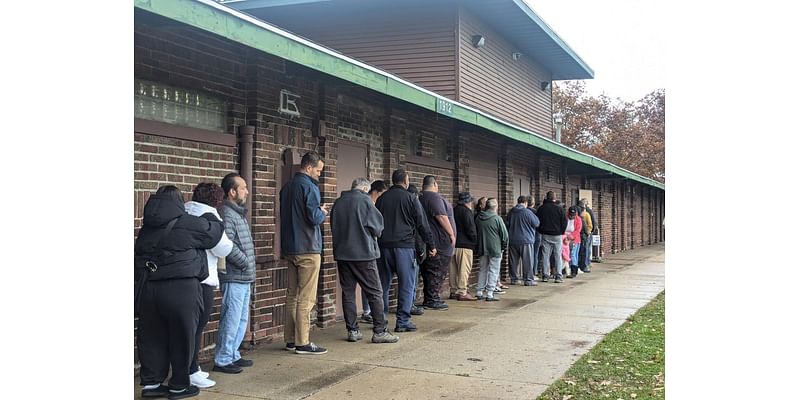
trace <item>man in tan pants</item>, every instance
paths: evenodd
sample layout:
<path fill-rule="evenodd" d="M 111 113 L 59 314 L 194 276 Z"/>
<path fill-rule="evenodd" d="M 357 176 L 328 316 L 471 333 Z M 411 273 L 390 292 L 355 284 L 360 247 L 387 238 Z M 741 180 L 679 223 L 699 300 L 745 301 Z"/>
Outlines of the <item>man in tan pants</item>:
<path fill-rule="evenodd" d="M 312 151 L 305 154 L 301 161 L 301 170 L 280 190 L 281 242 L 281 254 L 288 262 L 288 286 L 285 313 L 285 325 L 284 336 L 287 350 L 293 350 L 298 354 L 325 354 L 327 350 L 311 342 L 309 336 L 310 326 L 309 315 L 316 302 L 317 286 L 321 262 L 322 244 L 321 226 L 328 213 L 329 204 L 320 204 L 321 199 L 317 181 L 325 164 L 318 153 Z"/>
<path fill-rule="evenodd" d="M 473 254 L 477 241 L 477 235 L 475 222 L 472 209 L 475 200 L 469 192 L 461 192 L 459 196 L 457 204 L 453 211 L 456 225 L 456 240 L 454 256 L 451 260 L 449 269 L 450 291 L 450 299 L 454 299 L 460 301 L 474 301 L 478 299 L 468 293 L 467 286 L 469 277 L 473 263 Z"/>

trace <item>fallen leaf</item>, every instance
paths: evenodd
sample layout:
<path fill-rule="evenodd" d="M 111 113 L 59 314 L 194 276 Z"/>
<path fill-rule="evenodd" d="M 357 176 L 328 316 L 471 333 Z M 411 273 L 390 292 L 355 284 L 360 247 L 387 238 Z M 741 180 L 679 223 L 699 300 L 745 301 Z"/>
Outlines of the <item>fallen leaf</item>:
<path fill-rule="evenodd" d="M 572 399 L 573 395 L 564 395 L 562 398 L 562 400 L 568 400 Z"/>
<path fill-rule="evenodd" d="M 577 384 L 573 381 L 566 380 L 565 383 L 570 384 L 568 385 L 573 385 L 573 386 Z"/>
<path fill-rule="evenodd" d="M 597 364 L 601 362 L 593 360 L 592 360 L 588 360 L 587 363 L 592 364 Z"/>
<path fill-rule="evenodd" d="M 611 382 L 606 380 L 605 380 L 600 383 L 601 386 L 607 386 L 611 384 Z"/>
<path fill-rule="evenodd" d="M 637 397 L 636 393 L 631 393 L 630 396 L 631 398 L 635 398 Z"/>

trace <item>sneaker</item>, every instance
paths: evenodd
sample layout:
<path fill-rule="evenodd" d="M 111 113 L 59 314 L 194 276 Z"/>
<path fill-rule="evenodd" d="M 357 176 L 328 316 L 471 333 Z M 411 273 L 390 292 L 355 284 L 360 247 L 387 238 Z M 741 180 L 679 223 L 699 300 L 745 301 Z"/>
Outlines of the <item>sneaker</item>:
<path fill-rule="evenodd" d="M 423 308 L 427 309 L 436 310 L 445 310 L 449 309 L 449 307 L 446 303 L 442 301 L 438 301 L 433 303 L 423 304 Z"/>
<path fill-rule="evenodd" d="M 523 281 L 521 280 L 517 280 L 512 283 L 514 285 L 519 285 L 519 286 L 523 285 Z"/>
<path fill-rule="evenodd" d="M 412 315 L 422 315 L 424 314 L 424 310 L 422 307 L 416 306 L 412 306 L 410 313 Z"/>
<path fill-rule="evenodd" d="M 361 321 L 366 323 L 369 324 L 373 324 L 374 322 L 373 317 L 369 314 L 362 314 L 361 319 Z"/>
<path fill-rule="evenodd" d="M 500 283 L 497 285 L 497 289 L 508 289 L 509 287 L 501 283 Z"/>
<path fill-rule="evenodd" d="M 141 393 L 141 397 L 145 398 L 156 397 L 165 397 L 169 395 L 169 388 L 164 385 L 160 385 L 154 388 L 143 388 Z"/>
<path fill-rule="evenodd" d="M 417 330 L 417 328 L 413 323 L 409 322 L 406 326 L 396 326 L 394 330 L 396 332 L 413 332 Z"/>
<path fill-rule="evenodd" d="M 545 283 L 548 283 L 550 278 L 548 276 L 544 276 L 541 281 Z"/>
<path fill-rule="evenodd" d="M 493 291 L 495 295 L 496 294 L 503 294 L 507 293 L 505 291 L 498 288 L 497 288 Z"/>
<path fill-rule="evenodd" d="M 295 354 L 305 354 L 318 355 L 327 353 L 327 349 L 318 346 L 312 342 L 307 345 L 301 346 L 295 346 Z"/>
<path fill-rule="evenodd" d="M 196 373 L 200 376 L 204 378 L 208 378 L 209 377 L 209 373 L 204 371 L 198 366 L 198 370 Z"/>
<path fill-rule="evenodd" d="M 566 279 L 567 278 L 571 279 L 576 277 L 576 274 L 575 274 L 569 273 L 571 274 L 566 275 Z"/>
<path fill-rule="evenodd" d="M 358 340 L 362 340 L 363 336 L 363 334 L 358 330 L 349 330 L 348 332 L 347 341 L 350 342 L 357 342 Z"/>
<path fill-rule="evenodd" d="M 591 272 L 590 268 L 587 267 L 587 268 L 580 270 L 585 273 L 589 273 Z"/>
<path fill-rule="evenodd" d="M 201 390 L 196 386 L 191 385 L 183 389 L 179 390 L 170 389 L 167 398 L 170 400 L 175 400 L 180 399 L 197 396 Z"/>
<path fill-rule="evenodd" d="M 372 339 L 371 338 L 372 343 L 395 343 L 399 341 L 399 337 L 391 334 L 387 331 L 377 334 L 373 334 Z"/>
<path fill-rule="evenodd" d="M 295 343 L 293 342 L 287 342 L 284 348 L 285 350 L 290 351 L 294 351 L 295 349 Z"/>
<path fill-rule="evenodd" d="M 558 278 L 558 277 L 555 279 L 555 283 L 562 283 L 563 281 L 563 279 L 562 278 Z"/>
<path fill-rule="evenodd" d="M 226 373 L 231 374 L 237 374 L 242 372 L 242 368 L 232 363 L 224 366 L 215 365 L 212 369 L 214 371 Z"/>
<path fill-rule="evenodd" d="M 500 299 L 496 297 L 486 297 L 485 301 L 490 302 L 499 301 Z"/>
<path fill-rule="evenodd" d="M 213 387 L 215 385 L 215 381 L 214 381 L 202 376 L 201 371 L 199 371 L 194 373 L 189 376 L 190 380 L 190 384 L 202 389 Z"/>
<path fill-rule="evenodd" d="M 529 281 L 524 283 L 525 286 L 537 286 L 537 283 L 534 281 Z"/>
<path fill-rule="evenodd" d="M 241 367 L 249 367 L 253 365 L 253 361 L 248 359 L 241 358 L 233 362 L 234 365 Z"/>

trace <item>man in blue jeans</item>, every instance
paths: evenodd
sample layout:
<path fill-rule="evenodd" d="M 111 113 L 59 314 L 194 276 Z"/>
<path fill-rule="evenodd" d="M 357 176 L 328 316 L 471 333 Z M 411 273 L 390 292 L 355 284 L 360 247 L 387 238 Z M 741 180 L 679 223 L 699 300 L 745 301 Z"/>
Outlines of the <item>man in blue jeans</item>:
<path fill-rule="evenodd" d="M 425 218 L 422 207 L 417 197 L 407 191 L 410 181 L 406 170 L 398 169 L 392 173 L 392 187 L 377 200 L 376 206 L 383 216 L 384 220 L 384 229 L 378 243 L 381 250 L 381 257 L 378 262 L 378 267 L 384 298 L 384 313 L 388 313 L 388 295 L 393 273 L 397 274 L 398 280 L 397 297 L 398 301 L 397 306 L 395 332 L 412 332 L 417 330 L 416 326 L 411 321 L 411 316 L 410 312 L 413 305 L 413 295 L 416 277 L 414 272 L 415 246 L 415 232 L 420 232 L 429 252 L 429 256 L 435 256 L 436 252 L 430 228 L 425 225 Z"/>
<path fill-rule="evenodd" d="M 233 242 L 232 250 L 226 259 L 224 272 L 219 270 L 220 289 L 223 295 L 221 309 L 217 344 L 215 354 L 213 371 L 228 373 L 240 373 L 243 367 L 253 366 L 253 361 L 242 358 L 238 349 L 244 338 L 248 320 L 251 285 L 255 278 L 255 262 L 254 245 L 244 206 L 249 193 L 245 181 L 236 172 L 225 176 L 221 185 L 225 193 L 225 200 L 222 211 L 226 234 Z"/>

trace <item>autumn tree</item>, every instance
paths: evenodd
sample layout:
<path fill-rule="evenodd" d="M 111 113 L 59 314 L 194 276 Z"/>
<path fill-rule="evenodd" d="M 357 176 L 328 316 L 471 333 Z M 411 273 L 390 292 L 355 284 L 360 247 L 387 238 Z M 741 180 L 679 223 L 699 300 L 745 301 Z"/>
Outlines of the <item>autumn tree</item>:
<path fill-rule="evenodd" d="M 590 154 L 646 177 L 663 182 L 665 178 L 665 89 L 658 89 L 635 102 L 625 102 L 619 99 L 614 100 L 604 94 L 596 97 L 587 95 L 584 81 L 565 81 L 554 86 L 553 97 L 553 112 L 563 112 L 565 124 L 561 132 L 562 143 L 585 153 Z"/>

